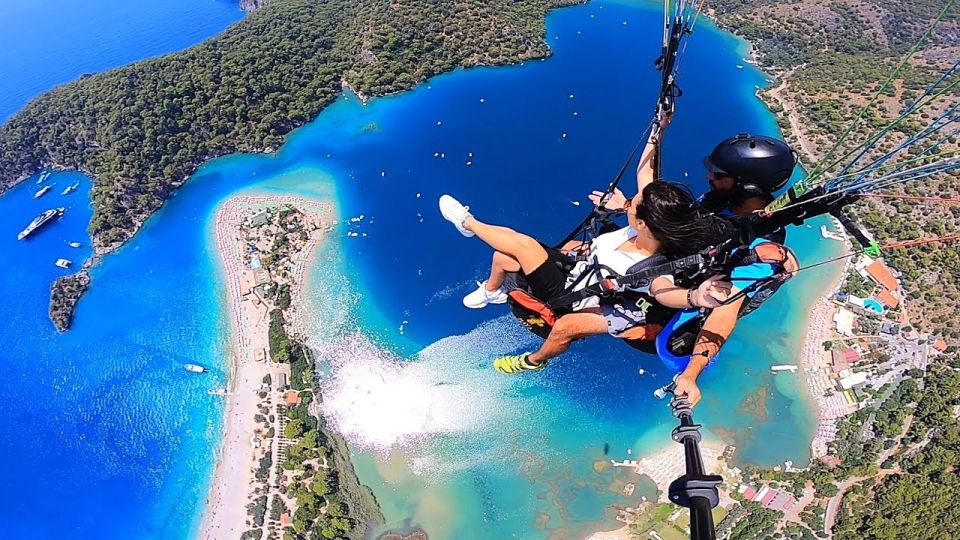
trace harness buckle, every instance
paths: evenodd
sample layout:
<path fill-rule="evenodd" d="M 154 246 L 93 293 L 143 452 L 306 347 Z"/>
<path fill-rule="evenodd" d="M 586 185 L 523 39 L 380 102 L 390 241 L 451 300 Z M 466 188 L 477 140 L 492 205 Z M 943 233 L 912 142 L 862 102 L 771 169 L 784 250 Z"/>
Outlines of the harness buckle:
<path fill-rule="evenodd" d="M 603 279 L 599 282 L 602 289 L 604 293 L 616 292 L 620 290 L 619 284 L 613 279 L 608 277 Z"/>

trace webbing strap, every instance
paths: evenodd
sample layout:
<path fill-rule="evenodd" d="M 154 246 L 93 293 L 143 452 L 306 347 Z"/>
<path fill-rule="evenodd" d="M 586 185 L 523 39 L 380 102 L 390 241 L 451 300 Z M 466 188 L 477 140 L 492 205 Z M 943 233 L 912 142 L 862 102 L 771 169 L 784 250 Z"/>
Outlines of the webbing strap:
<path fill-rule="evenodd" d="M 637 289 L 649 287 L 651 280 L 656 277 L 663 275 L 673 275 L 694 268 L 699 268 L 704 264 L 705 258 L 701 253 L 642 269 L 636 272 L 621 276 L 607 268 L 612 275 L 582 289 L 565 294 L 549 301 L 548 305 L 553 309 L 557 309 L 569 307 L 582 300 L 594 296 L 605 298 L 632 289 Z"/>

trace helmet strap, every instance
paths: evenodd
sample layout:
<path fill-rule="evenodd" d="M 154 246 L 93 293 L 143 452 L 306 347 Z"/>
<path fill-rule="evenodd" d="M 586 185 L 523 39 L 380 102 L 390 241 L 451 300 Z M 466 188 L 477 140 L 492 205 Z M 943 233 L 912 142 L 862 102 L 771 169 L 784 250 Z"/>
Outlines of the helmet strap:
<path fill-rule="evenodd" d="M 739 178 L 735 178 L 736 182 L 734 190 L 734 194 L 730 202 L 731 206 L 741 206 L 747 200 L 751 198 L 762 198 L 766 202 L 770 202 L 772 198 L 771 194 L 757 185 L 752 183 L 742 182 Z"/>

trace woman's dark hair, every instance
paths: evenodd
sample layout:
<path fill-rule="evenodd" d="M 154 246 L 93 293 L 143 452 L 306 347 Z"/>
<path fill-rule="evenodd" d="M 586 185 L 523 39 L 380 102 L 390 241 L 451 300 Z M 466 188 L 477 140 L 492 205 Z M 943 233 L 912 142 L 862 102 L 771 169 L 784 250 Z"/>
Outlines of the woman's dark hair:
<path fill-rule="evenodd" d="M 694 196 L 685 185 L 670 182 L 658 181 L 648 184 L 643 190 L 641 203 L 636 206 L 637 219 L 643 220 L 655 238 L 661 242 L 667 254 L 673 257 L 681 257 L 694 254 L 709 246 L 718 244 L 728 238 L 732 231 L 732 226 L 728 221 L 702 211 L 699 207 Z"/>

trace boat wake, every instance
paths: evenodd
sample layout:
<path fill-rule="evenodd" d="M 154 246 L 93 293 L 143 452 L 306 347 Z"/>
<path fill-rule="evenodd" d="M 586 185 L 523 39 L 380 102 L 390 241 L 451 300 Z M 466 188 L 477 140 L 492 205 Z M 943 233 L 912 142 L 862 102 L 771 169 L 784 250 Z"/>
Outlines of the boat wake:
<path fill-rule="evenodd" d="M 321 359 L 329 362 L 329 374 L 320 383 L 323 411 L 329 422 L 357 449 L 374 451 L 384 456 L 396 449 L 411 450 L 430 440 L 432 445 L 443 444 L 439 436 L 481 432 L 507 424 L 520 408 L 510 404 L 510 390 L 516 381 L 498 374 L 488 367 L 490 360 L 495 354 L 533 345 L 535 338 L 503 317 L 483 324 L 466 335 L 444 338 L 422 350 L 413 360 L 402 359 L 381 348 L 359 332 L 341 337 L 318 353 Z"/>

